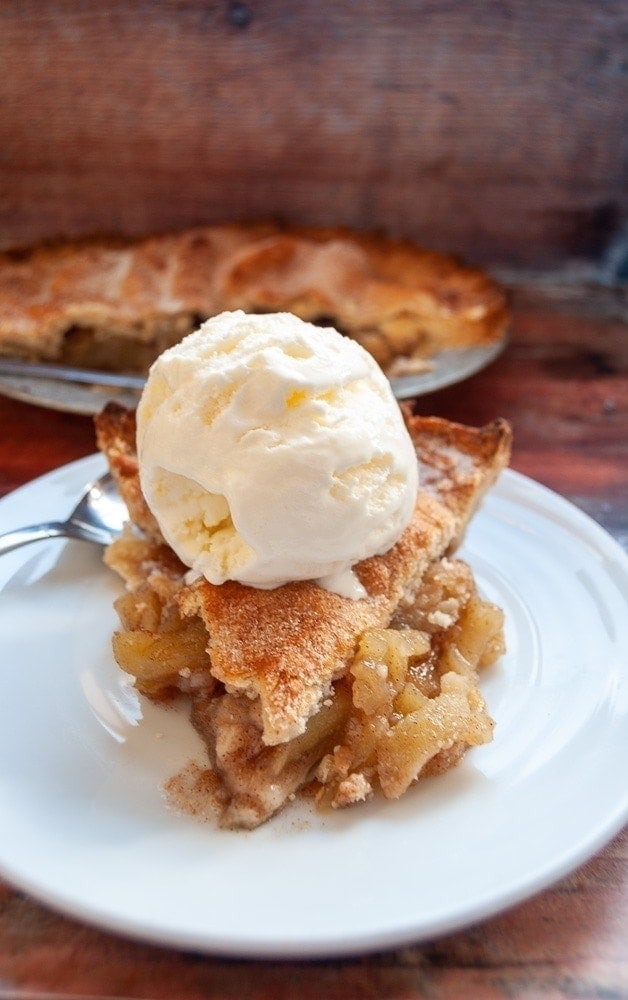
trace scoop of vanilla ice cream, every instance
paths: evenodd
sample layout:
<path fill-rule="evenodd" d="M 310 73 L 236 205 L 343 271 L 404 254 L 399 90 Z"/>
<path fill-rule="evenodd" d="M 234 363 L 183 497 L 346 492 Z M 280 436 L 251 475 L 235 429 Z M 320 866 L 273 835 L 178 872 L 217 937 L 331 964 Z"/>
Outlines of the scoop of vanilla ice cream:
<path fill-rule="evenodd" d="M 240 311 L 218 315 L 159 357 L 152 367 L 137 411 L 140 484 L 165 538 L 183 562 L 215 585 L 232 579 L 258 588 L 273 588 L 291 581 L 311 579 L 344 596 L 358 598 L 365 594 L 351 567 L 360 560 L 389 550 L 412 517 L 419 484 L 415 451 L 388 382 L 373 358 L 361 346 L 332 329 L 319 328 L 290 314 L 250 315 Z"/>

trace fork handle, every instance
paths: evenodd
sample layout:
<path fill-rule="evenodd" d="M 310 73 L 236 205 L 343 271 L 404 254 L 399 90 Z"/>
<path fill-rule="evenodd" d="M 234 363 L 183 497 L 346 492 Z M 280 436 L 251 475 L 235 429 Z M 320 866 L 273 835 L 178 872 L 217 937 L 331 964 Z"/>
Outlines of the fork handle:
<path fill-rule="evenodd" d="M 49 522 L 13 530 L 0 535 L 0 556 L 27 544 L 46 539 L 67 536 L 67 525 L 61 522 Z"/>

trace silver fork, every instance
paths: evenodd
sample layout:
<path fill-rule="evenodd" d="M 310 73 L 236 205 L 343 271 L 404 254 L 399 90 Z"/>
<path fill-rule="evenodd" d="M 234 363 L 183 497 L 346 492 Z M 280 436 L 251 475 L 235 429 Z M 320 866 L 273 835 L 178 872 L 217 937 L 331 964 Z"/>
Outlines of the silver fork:
<path fill-rule="evenodd" d="M 119 494 L 117 487 L 110 473 L 106 473 L 90 485 L 66 521 L 45 522 L 12 530 L 0 535 L 0 555 L 7 553 L 21 546 L 45 539 L 64 537 L 79 539 L 106 546 L 121 533 L 123 525 L 128 519 L 127 509 Z"/>

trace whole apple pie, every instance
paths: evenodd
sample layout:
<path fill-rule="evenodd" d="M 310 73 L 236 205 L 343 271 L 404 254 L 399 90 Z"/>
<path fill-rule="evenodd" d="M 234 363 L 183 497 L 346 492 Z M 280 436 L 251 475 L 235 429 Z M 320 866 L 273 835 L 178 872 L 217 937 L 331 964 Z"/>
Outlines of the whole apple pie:
<path fill-rule="evenodd" d="M 228 309 L 249 312 L 291 312 L 302 319 L 332 325 L 367 348 L 390 377 L 429 369 L 429 357 L 438 351 L 489 344 L 503 338 L 508 316 L 505 294 L 482 270 L 464 265 L 454 257 L 423 249 L 412 242 L 342 229 L 235 223 L 194 227 L 186 231 L 131 240 L 105 238 L 46 245 L 0 253 L 0 354 L 102 369 L 144 372 L 164 349 L 177 342 L 207 318 Z"/>

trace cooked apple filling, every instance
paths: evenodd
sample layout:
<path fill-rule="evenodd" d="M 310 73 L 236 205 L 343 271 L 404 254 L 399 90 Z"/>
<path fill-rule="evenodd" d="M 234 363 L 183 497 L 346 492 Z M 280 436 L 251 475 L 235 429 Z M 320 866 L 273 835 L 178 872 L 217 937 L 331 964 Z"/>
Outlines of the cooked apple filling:
<path fill-rule="evenodd" d="M 494 662 L 504 649 L 502 610 L 480 598 L 470 568 L 459 560 L 442 558 L 429 567 L 415 600 L 399 610 L 388 628 L 368 628 L 360 637 L 348 673 L 334 683 L 300 736 L 272 747 L 264 743 L 260 699 L 229 691 L 212 676 L 207 631 L 200 616 L 182 616 L 179 598 L 185 586 L 183 566 L 164 565 L 164 548 L 128 534 L 110 546 L 106 560 L 134 587 L 115 601 L 122 627 L 113 637 L 114 656 L 142 693 L 159 698 L 176 689 L 190 697 L 192 721 L 207 745 L 222 826 L 255 827 L 273 814 L 302 787 L 323 807 L 339 808 L 368 799 L 378 790 L 388 799 L 399 798 L 418 777 L 443 772 L 457 763 L 469 747 L 491 741 L 493 725 L 478 687 L 479 671 Z"/>

